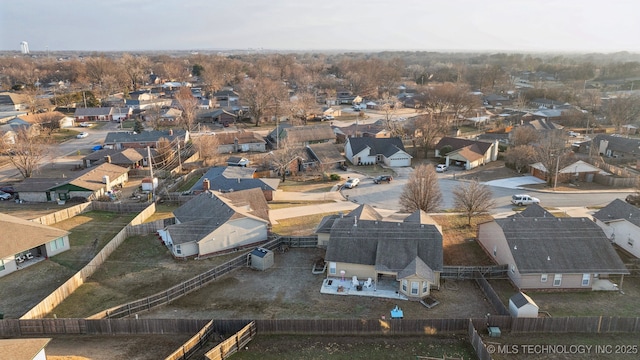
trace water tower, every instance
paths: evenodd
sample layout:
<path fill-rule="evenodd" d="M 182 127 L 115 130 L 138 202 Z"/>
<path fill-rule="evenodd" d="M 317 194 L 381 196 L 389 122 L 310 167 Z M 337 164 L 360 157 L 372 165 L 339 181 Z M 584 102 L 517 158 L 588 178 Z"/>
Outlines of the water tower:
<path fill-rule="evenodd" d="M 21 53 L 24 54 L 29 54 L 29 50 L 28 43 L 26 41 L 22 41 L 20 44 L 21 48 Z"/>

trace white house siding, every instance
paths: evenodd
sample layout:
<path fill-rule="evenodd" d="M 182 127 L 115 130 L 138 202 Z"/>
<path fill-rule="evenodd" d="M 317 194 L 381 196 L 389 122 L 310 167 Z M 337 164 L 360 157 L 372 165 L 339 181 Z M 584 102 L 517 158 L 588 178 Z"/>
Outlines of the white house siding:
<path fill-rule="evenodd" d="M 404 167 L 411 166 L 411 156 L 408 154 L 404 152 L 399 152 L 389 157 L 391 158 L 385 158 L 384 161 L 385 165 L 393 167 Z"/>
<path fill-rule="evenodd" d="M 194 241 L 180 244 L 175 244 L 171 246 L 171 250 L 174 256 L 180 258 L 199 256 L 198 249 L 198 244 Z"/>
<path fill-rule="evenodd" d="M 247 246 L 251 244 L 266 240 L 268 236 L 267 231 L 267 223 L 265 222 L 250 218 L 240 218 L 242 219 L 232 220 L 221 226 L 203 239 L 198 242 L 199 250 L 199 255 L 204 255 L 233 249 L 235 248 Z"/>
<path fill-rule="evenodd" d="M 321 247 L 327 247 L 330 239 L 330 234 L 326 234 L 322 233 L 321 234 L 317 234 L 318 238 L 318 246 Z"/>
<path fill-rule="evenodd" d="M 619 220 L 605 223 L 595 218 L 595 221 L 603 230 L 606 236 L 626 251 L 638 258 L 640 258 L 640 229 L 631 223 L 625 220 Z"/>
<path fill-rule="evenodd" d="M 367 148 L 356 154 L 349 158 L 353 165 L 363 165 L 376 163 L 376 156 L 369 156 L 370 150 L 371 149 L 367 147 Z"/>
<path fill-rule="evenodd" d="M 512 317 L 519 317 L 538 318 L 538 307 L 532 304 L 526 304 L 519 308 L 517 308 L 515 304 L 510 301 L 509 304 L 509 311 Z"/>
<path fill-rule="evenodd" d="M 46 243 L 45 245 L 47 257 L 51 257 L 68 250 L 70 249 L 70 245 L 68 237 L 66 235 L 62 237 L 63 243 L 61 247 L 54 248 L 52 243 L 53 243 L 58 240 L 57 239 Z"/>
<path fill-rule="evenodd" d="M 0 277 L 6 276 L 7 275 L 17 270 L 17 265 L 15 261 L 15 257 L 12 255 L 2 259 L 3 261 L 4 269 L 0 271 Z"/>

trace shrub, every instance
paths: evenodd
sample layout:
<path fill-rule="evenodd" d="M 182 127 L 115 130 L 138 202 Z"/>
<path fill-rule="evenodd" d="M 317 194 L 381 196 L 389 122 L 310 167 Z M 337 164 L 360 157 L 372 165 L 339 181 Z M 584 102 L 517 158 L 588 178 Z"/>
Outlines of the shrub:
<path fill-rule="evenodd" d="M 341 179 L 341 176 L 338 174 L 333 173 L 331 174 L 330 175 L 330 180 L 335 181 L 337 181 Z"/>

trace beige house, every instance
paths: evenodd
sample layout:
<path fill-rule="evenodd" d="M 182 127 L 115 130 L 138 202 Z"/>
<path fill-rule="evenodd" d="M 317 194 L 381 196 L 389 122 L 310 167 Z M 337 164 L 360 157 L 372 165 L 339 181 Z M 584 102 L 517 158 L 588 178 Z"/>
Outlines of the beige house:
<path fill-rule="evenodd" d="M 194 258 L 226 253 L 253 246 L 267 240 L 270 224 L 268 216 L 268 205 L 260 188 L 222 193 L 209 190 L 203 192 L 174 211 L 175 223 L 158 232 L 174 257 L 181 258 Z"/>
<path fill-rule="evenodd" d="M 478 228 L 478 242 L 486 252 L 498 265 L 508 264 L 508 276 L 518 289 L 566 289 L 593 290 L 598 280 L 605 279 L 613 275 L 623 275 L 629 273 L 601 228 L 588 218 L 556 218 L 538 205 L 534 204 L 520 214 L 480 224 Z M 617 288 L 612 285 L 611 290 Z"/>
<path fill-rule="evenodd" d="M 640 259 L 640 209 L 619 199 L 616 199 L 593 215 L 595 223 L 600 226 L 611 241 L 615 243 L 620 247 L 634 256 Z"/>
<path fill-rule="evenodd" d="M 421 299 L 429 295 L 432 288 L 440 288 L 440 276 L 443 266 L 442 234 L 437 226 L 433 225 L 431 220 L 425 221 L 429 218 L 422 210 L 414 213 L 401 222 L 370 220 L 361 220 L 365 217 L 371 216 L 371 210 L 361 206 L 362 212 L 367 216 L 344 216 L 333 219 L 329 236 L 325 260 L 327 264 L 327 278 L 350 278 L 355 276 L 359 279 L 372 279 L 375 287 L 380 279 L 392 279 L 398 282 L 398 293 L 416 300 Z"/>
<path fill-rule="evenodd" d="M 2 230 L 2 236 L 0 236 L 0 277 L 7 275 L 33 262 L 39 261 L 58 254 L 70 249 L 70 245 L 68 236 L 69 232 L 12 216 L 4 213 L 0 213 L 0 227 Z"/>
<path fill-rule="evenodd" d="M 457 164 L 462 165 L 466 171 L 485 164 L 497 160 L 498 150 L 498 141 L 491 142 L 477 141 L 459 138 L 447 137 L 443 137 L 435 147 L 435 157 L 445 158 L 445 165 L 450 166 Z M 444 153 L 445 148 L 448 152 Z"/>

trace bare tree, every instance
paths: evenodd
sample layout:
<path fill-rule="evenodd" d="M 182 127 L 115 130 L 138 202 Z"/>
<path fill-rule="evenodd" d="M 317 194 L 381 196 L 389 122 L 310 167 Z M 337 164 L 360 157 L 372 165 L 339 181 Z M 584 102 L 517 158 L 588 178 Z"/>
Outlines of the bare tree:
<path fill-rule="evenodd" d="M 622 97 L 610 99 L 607 105 L 607 111 L 606 109 L 607 118 L 615 127 L 617 132 L 619 132 L 622 126 L 631 124 L 634 121 L 640 116 L 640 97 L 636 96 L 630 96 L 626 97 Z"/>
<path fill-rule="evenodd" d="M 196 120 L 198 107 L 198 101 L 192 94 L 191 89 L 183 85 L 178 92 L 175 97 L 182 111 L 181 120 L 181 125 L 185 130 L 192 131 Z"/>
<path fill-rule="evenodd" d="M 464 213 L 468 219 L 468 225 L 471 225 L 471 218 L 475 215 L 486 213 L 497 204 L 495 202 L 492 198 L 493 195 L 489 187 L 481 184 L 476 181 L 472 181 L 466 185 L 458 186 L 453 190 L 455 207 Z"/>
<path fill-rule="evenodd" d="M 193 138 L 193 142 L 198 152 L 201 159 L 203 159 L 205 166 L 207 166 L 210 164 L 214 164 L 220 156 L 219 148 L 220 142 L 216 135 L 204 135 Z"/>
<path fill-rule="evenodd" d="M 46 136 L 35 135 L 29 128 L 21 128 L 16 131 L 12 142 L 0 141 L 0 145 L 2 152 L 8 154 L 9 160 L 17 169 L 24 178 L 30 178 L 38 168 L 40 162 L 50 155 L 50 137 Z"/>
<path fill-rule="evenodd" d="M 420 144 L 423 148 L 425 157 L 428 157 L 428 151 L 434 147 L 438 139 L 446 135 L 449 130 L 449 126 L 447 122 L 444 118 L 438 117 L 430 114 L 419 115 L 415 120 L 415 126 L 416 130 L 414 134 L 418 139 Z"/>
<path fill-rule="evenodd" d="M 121 63 L 122 69 L 129 79 L 132 90 L 137 90 L 141 84 L 144 84 L 144 77 L 147 73 L 150 67 L 150 63 L 148 58 L 144 56 L 135 56 L 130 54 L 124 53 L 121 59 Z"/>
<path fill-rule="evenodd" d="M 274 94 L 279 93 L 283 85 L 267 78 L 259 78 L 257 79 L 248 79 L 244 81 L 239 90 L 242 100 L 248 108 L 249 115 L 254 119 L 256 128 L 259 125 L 268 108 L 273 104 L 274 98 Z"/>
<path fill-rule="evenodd" d="M 536 161 L 540 162 L 546 168 L 547 178 L 547 182 L 549 186 L 554 185 L 554 182 L 557 177 L 557 172 L 565 166 L 569 165 L 573 158 L 570 151 L 566 147 L 566 138 L 564 132 L 561 130 L 547 130 L 536 145 Z"/>
<path fill-rule="evenodd" d="M 285 182 L 286 178 L 287 172 L 293 172 L 297 171 L 297 167 L 292 169 L 292 165 L 297 160 L 301 159 L 301 155 L 303 151 L 302 148 L 293 146 L 286 141 L 281 141 L 279 148 L 280 149 L 269 152 L 268 154 L 270 158 L 271 167 L 275 169 L 278 174 L 282 177 L 282 182 Z"/>
<path fill-rule="evenodd" d="M 162 137 L 158 141 L 156 148 L 158 155 L 158 157 L 163 166 L 165 166 L 172 161 L 175 155 L 173 144 L 166 138 Z"/>
<path fill-rule="evenodd" d="M 442 200 L 442 194 L 440 190 L 437 175 L 433 166 L 429 164 L 422 164 L 415 168 L 415 169 L 409 178 L 407 183 L 404 187 L 399 200 L 400 205 L 403 211 L 409 212 L 413 212 L 417 210 L 422 210 L 426 212 L 432 212 L 438 208 Z"/>
<path fill-rule="evenodd" d="M 536 153 L 536 149 L 531 145 L 522 145 L 508 148 L 505 155 L 505 162 L 514 166 L 515 170 L 519 173 L 529 165 L 535 162 L 537 154 Z"/>
<path fill-rule="evenodd" d="M 515 146 L 528 145 L 532 144 L 537 142 L 540 136 L 540 134 L 537 130 L 532 127 L 528 126 L 520 126 L 515 128 L 511 134 L 510 139 L 511 144 Z"/>
<path fill-rule="evenodd" d="M 297 93 L 291 102 L 291 113 L 292 117 L 300 119 L 306 126 L 309 117 L 318 107 L 316 103 L 314 95 L 306 91 L 301 92 Z"/>

